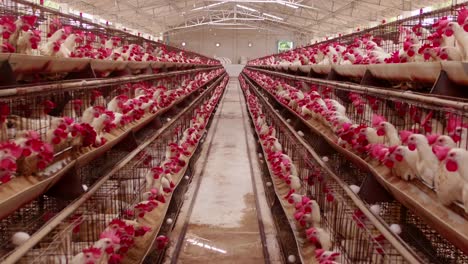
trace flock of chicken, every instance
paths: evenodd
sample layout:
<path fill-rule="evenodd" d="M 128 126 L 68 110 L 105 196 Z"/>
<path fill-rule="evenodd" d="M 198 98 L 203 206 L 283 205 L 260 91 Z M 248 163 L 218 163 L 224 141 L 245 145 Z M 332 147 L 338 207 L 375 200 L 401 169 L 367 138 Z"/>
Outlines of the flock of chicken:
<path fill-rule="evenodd" d="M 85 248 L 79 253 L 73 257 L 70 263 L 75 264 L 90 264 L 105 263 L 116 264 L 120 263 L 127 253 L 135 244 L 135 239 L 153 231 L 146 223 L 145 217 L 154 218 L 150 213 L 165 206 L 159 206 L 167 203 L 166 199 L 174 189 L 184 173 L 190 159 L 200 141 L 210 117 L 222 95 L 224 88 L 228 82 L 228 77 L 226 77 L 215 89 L 211 98 L 196 109 L 190 123 L 189 127 L 183 131 L 179 141 L 168 144 L 164 159 L 159 166 L 155 166 L 148 170 L 146 177 L 146 192 L 142 194 L 144 200 L 134 205 L 130 205 L 123 211 L 123 218 L 135 218 L 135 220 L 128 220 L 116 218 L 112 220 L 101 234 L 99 241 L 95 242 L 92 246 Z M 161 235 L 156 238 L 156 245 L 157 249 L 163 249 L 169 242 L 169 237 Z"/>
<path fill-rule="evenodd" d="M 302 186 L 296 166 L 288 155 L 283 152 L 283 148 L 276 135 L 276 131 L 274 126 L 268 124 L 263 113 L 257 97 L 251 93 L 244 79 L 240 77 L 241 86 L 246 96 L 248 107 L 254 121 L 256 131 L 265 152 L 267 161 L 274 175 L 290 186 L 290 193 L 285 197 L 290 203 L 295 205 L 296 211 L 294 215 L 295 218 L 302 227 L 309 226 L 310 228 L 306 230 L 307 239 L 314 244 L 320 244 L 324 250 L 331 250 L 331 244 L 330 235 L 323 229 L 319 227 L 321 218 L 320 213 L 320 208 L 316 201 L 295 192 L 300 190 Z M 339 256 L 339 253 L 329 252 L 322 254 L 318 250 L 316 254 L 321 256 L 317 259 L 321 262 L 326 260 L 333 261 Z"/>
<path fill-rule="evenodd" d="M 2 103 L 0 107 L 0 122 L 1 126 L 0 135 L 1 140 L 0 147 L 0 181 L 3 185 L 16 175 L 26 176 L 31 175 L 36 175 L 47 167 L 54 159 L 54 154 L 71 147 L 77 151 L 79 155 L 106 144 L 106 141 L 130 128 L 140 120 L 156 113 L 160 110 L 167 108 L 202 86 L 220 74 L 223 69 L 218 69 L 207 72 L 200 72 L 192 79 L 187 78 L 174 89 L 168 89 L 163 86 L 153 86 L 144 82 L 129 84 L 119 90 L 121 94 L 114 97 L 106 105 L 106 100 L 98 90 L 92 90 L 92 100 L 84 99 L 76 99 L 69 101 L 65 107 L 61 116 L 53 116 L 48 114 L 57 107 L 55 103 L 49 100 L 44 101 L 42 106 L 37 106 L 39 110 L 27 117 L 22 117 L 10 114 L 10 106 Z M 40 131 L 45 127 L 47 132 L 40 136 L 36 131 Z M 85 106 L 82 102 L 87 102 L 90 104 Z M 54 170 L 47 173 L 54 173 Z"/>
<path fill-rule="evenodd" d="M 375 64 L 438 61 L 448 60 L 453 61 L 464 61 L 468 60 L 468 11 L 463 7 L 458 10 L 457 21 L 450 21 L 448 17 L 442 17 L 429 26 L 424 25 L 421 21 L 410 28 L 400 26 L 398 39 L 396 43 L 391 40 L 385 40 L 381 37 L 373 36 L 370 34 L 364 34 L 359 38 L 355 38 L 353 42 L 346 44 L 328 41 L 327 42 L 300 48 L 279 54 L 253 60 L 248 63 L 251 65 L 306 65 L 310 64 L 329 65 Z M 395 50 L 389 50 L 396 44 L 402 44 L 402 47 Z M 429 28 L 433 29 L 432 33 Z"/>
<path fill-rule="evenodd" d="M 142 46 L 137 44 L 127 43 L 119 37 L 109 37 L 103 34 L 96 35 L 92 32 L 88 32 L 75 29 L 71 26 L 65 25 L 58 18 L 50 19 L 36 26 L 39 18 L 33 15 L 25 15 L 17 18 L 9 15 L 0 16 L 0 51 L 6 53 L 19 53 L 31 55 L 38 55 L 51 56 L 65 58 L 83 58 L 107 60 L 122 61 L 156 61 L 201 64 L 208 64 L 210 65 L 219 64 L 219 61 L 189 54 L 181 50 L 172 50 L 164 45 L 159 45 L 155 48 L 151 42 L 145 42 Z M 41 33 L 43 32 L 47 35 L 47 39 L 42 42 Z"/>
<path fill-rule="evenodd" d="M 446 119 L 447 135 L 440 134 L 442 126 L 438 120 L 432 118 L 432 113 L 428 113 L 420 123 L 413 125 L 412 130 L 405 130 L 399 131 L 382 116 L 377 115 L 369 105 L 365 106 L 370 109 L 364 112 L 372 115 L 372 125 L 356 124 L 348 117 L 346 107 L 338 101 L 330 98 L 333 92 L 332 88 L 320 94 L 315 86 L 308 92 L 304 92 L 280 79 L 274 79 L 264 74 L 246 69 L 245 73 L 282 103 L 286 105 L 304 119 L 317 121 L 335 133 L 339 145 L 361 155 L 367 159 L 390 168 L 394 175 L 408 181 L 417 178 L 434 188 L 441 203 L 447 205 L 457 201 L 462 201 L 468 213 L 468 153 L 466 149 L 456 147 L 459 145 L 465 147 L 468 135 L 468 127 L 465 120 L 448 113 Z M 349 96 L 355 106 L 355 101 L 364 100 L 360 95 L 351 92 Z"/>
<path fill-rule="evenodd" d="M 333 244 L 329 230 L 325 227 L 321 225 L 321 210 L 319 204 L 314 200 L 305 195 L 300 194 L 303 188 L 296 165 L 286 153 L 281 144 L 276 136 L 276 131 L 273 124 L 268 124 L 257 97 L 250 91 L 244 79 L 240 77 L 241 86 L 246 96 L 248 107 L 252 116 L 259 139 L 263 147 L 268 165 L 272 174 L 284 184 L 288 185 L 290 191 L 283 197 L 294 209 L 294 214 L 288 217 L 294 220 L 302 233 L 301 236 L 305 237 L 305 241 L 300 238 L 300 244 L 307 243 L 315 248 L 315 257 L 320 264 L 327 264 L 343 262 L 343 257 L 340 248 L 343 248 L 349 258 L 356 260 L 364 260 L 370 257 L 377 262 L 379 256 L 387 254 L 386 249 L 388 247 L 385 237 L 380 234 L 367 238 L 362 237 L 358 238 L 358 229 L 363 229 L 370 224 L 366 216 L 357 208 L 349 222 L 342 219 L 341 227 L 337 232 L 347 239 L 343 240 L 340 246 Z M 324 185 L 324 192 L 326 191 L 327 202 L 334 202 L 334 194 Z M 392 225 L 391 230 L 397 234 L 401 233 L 401 228 L 397 225 Z M 378 215 L 380 209 L 378 206 L 373 206 L 371 210 Z M 312 178 L 319 178 L 320 170 L 316 170 L 313 174 Z M 370 254 L 374 249 L 376 254 Z M 366 242 L 359 241 L 362 239 L 366 240 Z"/>

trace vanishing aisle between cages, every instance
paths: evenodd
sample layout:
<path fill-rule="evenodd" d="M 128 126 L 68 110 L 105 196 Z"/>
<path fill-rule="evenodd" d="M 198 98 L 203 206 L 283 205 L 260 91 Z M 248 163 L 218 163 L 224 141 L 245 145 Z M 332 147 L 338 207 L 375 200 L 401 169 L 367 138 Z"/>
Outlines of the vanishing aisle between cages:
<path fill-rule="evenodd" d="M 248 115 L 245 109 L 245 101 L 239 86 L 237 79 L 232 78 L 220 103 L 204 145 L 204 149 L 196 164 L 194 179 L 189 190 L 173 233 L 174 242 L 167 255 L 166 263 L 233 263 L 262 263 L 275 259 L 275 256 L 269 256 L 264 236 L 275 236 L 270 214 L 263 192 L 260 171 L 256 157 L 254 137 L 248 123 Z M 273 239 L 269 239 L 270 247 L 275 247 Z"/>

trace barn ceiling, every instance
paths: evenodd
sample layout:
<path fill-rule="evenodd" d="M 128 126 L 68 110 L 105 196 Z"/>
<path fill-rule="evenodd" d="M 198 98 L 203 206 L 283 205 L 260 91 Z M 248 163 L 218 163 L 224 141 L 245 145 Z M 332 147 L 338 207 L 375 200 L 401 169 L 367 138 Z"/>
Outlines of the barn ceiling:
<path fill-rule="evenodd" d="M 378 24 L 384 19 L 388 19 L 404 14 L 409 14 L 422 8 L 439 4 L 450 4 L 451 2 L 436 0 L 236 0 L 209 0 L 205 1 L 183 0 L 60 0 L 57 2 L 66 4 L 71 8 L 100 17 L 106 20 L 123 24 L 146 33 L 157 36 L 161 33 L 166 34 L 182 34 L 205 27 L 232 29 L 260 29 L 275 32 L 292 32 L 312 39 L 316 39 L 340 33 L 344 34 L 361 27 Z"/>

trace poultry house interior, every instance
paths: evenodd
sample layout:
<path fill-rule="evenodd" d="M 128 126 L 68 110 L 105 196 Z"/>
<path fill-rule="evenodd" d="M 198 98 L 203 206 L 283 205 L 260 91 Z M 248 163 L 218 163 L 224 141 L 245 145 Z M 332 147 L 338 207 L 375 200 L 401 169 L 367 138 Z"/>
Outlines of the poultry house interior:
<path fill-rule="evenodd" d="M 114 0 L 2 0 L 0 10 L 0 263 L 68 264 L 285 263 L 324 264 L 405 263 L 468 264 L 468 10 L 464 1 L 316 0 Z"/>

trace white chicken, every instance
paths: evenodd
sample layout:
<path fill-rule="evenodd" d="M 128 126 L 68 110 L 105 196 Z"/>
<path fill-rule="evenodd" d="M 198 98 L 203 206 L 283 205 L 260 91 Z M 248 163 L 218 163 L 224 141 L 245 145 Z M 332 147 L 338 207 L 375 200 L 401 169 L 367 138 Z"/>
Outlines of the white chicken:
<path fill-rule="evenodd" d="M 304 226 L 310 227 L 315 226 L 319 226 L 321 221 L 320 208 L 318 204 L 315 200 L 309 200 L 307 203 L 303 204 L 301 208 L 300 209 L 302 214 L 303 214 L 299 222 L 304 221 L 301 225 Z"/>
<path fill-rule="evenodd" d="M 418 160 L 416 164 L 416 168 L 417 170 L 418 176 L 430 186 L 433 187 L 434 185 L 434 179 L 439 167 L 439 162 L 437 158 L 433 153 L 426 137 L 426 136 L 419 134 L 412 134 L 408 139 L 408 148 L 412 151 L 416 150 L 418 153 Z"/>
<path fill-rule="evenodd" d="M 297 191 L 301 189 L 301 187 L 302 187 L 300 178 L 295 175 L 289 175 L 289 176 L 286 182 L 287 182 L 291 189 L 293 189 Z"/>
<path fill-rule="evenodd" d="M 323 101 L 325 101 L 329 109 L 329 110 L 337 112 L 344 116 L 346 115 L 346 108 L 341 104 L 337 101 L 333 99 L 326 99 Z"/>
<path fill-rule="evenodd" d="M 418 152 L 409 150 L 407 146 L 397 146 L 390 156 L 394 157 L 397 162 L 394 168 L 394 173 L 398 176 L 407 181 L 417 178 L 417 169 L 416 165 L 418 160 Z"/>
<path fill-rule="evenodd" d="M 448 171 L 446 167 L 446 162 L 443 161 L 447 158 L 447 156 L 450 149 L 449 147 L 433 146 L 433 152 L 441 162 L 437 173 L 434 180 L 434 185 L 437 196 L 440 202 L 445 205 L 448 205 L 457 200 L 462 200 L 462 192 L 464 185 L 464 180 L 460 176 L 459 171 Z"/>
<path fill-rule="evenodd" d="M 390 146 L 400 145 L 401 143 L 400 138 L 399 138 L 397 129 L 390 123 L 388 122 L 381 122 L 377 131 L 378 136 L 385 136 L 387 144 Z"/>
<path fill-rule="evenodd" d="M 93 263 L 97 263 L 101 257 L 102 253 L 102 250 L 98 248 L 94 247 L 89 247 L 91 248 L 86 248 L 82 250 L 84 251 L 78 254 L 73 257 L 70 263 L 73 264 L 82 264 Z"/>
<path fill-rule="evenodd" d="M 377 130 L 371 127 L 364 127 L 366 128 L 361 128 L 360 133 L 359 131 L 360 135 L 366 136 L 365 137 L 369 143 L 370 144 L 382 144 L 385 142 L 385 138 L 380 136 L 377 134 Z"/>
<path fill-rule="evenodd" d="M 331 236 L 329 232 L 322 228 L 318 227 L 312 227 L 306 230 L 306 236 L 309 241 L 310 242 L 314 245 L 320 245 L 322 249 L 328 251 L 332 249 L 332 245 Z"/>
<path fill-rule="evenodd" d="M 47 42 L 40 46 L 39 49 L 41 55 L 50 56 L 54 55 L 56 53 L 60 50 L 60 44 L 59 42 L 66 33 L 64 28 L 58 30 L 49 38 L 48 38 Z"/>
<path fill-rule="evenodd" d="M 434 139 L 433 145 L 449 147 L 450 148 L 456 148 L 457 145 L 456 144 L 453 139 L 449 136 L 445 135 L 436 135 L 436 136 Z"/>
<path fill-rule="evenodd" d="M 468 155 L 468 151 L 464 149 L 456 148 L 450 150 L 447 155 L 445 163 L 445 167 L 447 171 L 453 173 L 457 172 L 462 180 L 463 184 L 462 195 L 462 199 L 464 204 L 465 210 L 468 214 Z"/>
<path fill-rule="evenodd" d="M 449 37 L 453 35 L 455 38 L 457 44 L 456 46 L 458 47 L 463 58 L 463 60 L 467 60 L 468 58 L 468 35 L 462 27 L 456 22 L 449 22 L 445 31 L 445 34 Z"/>

